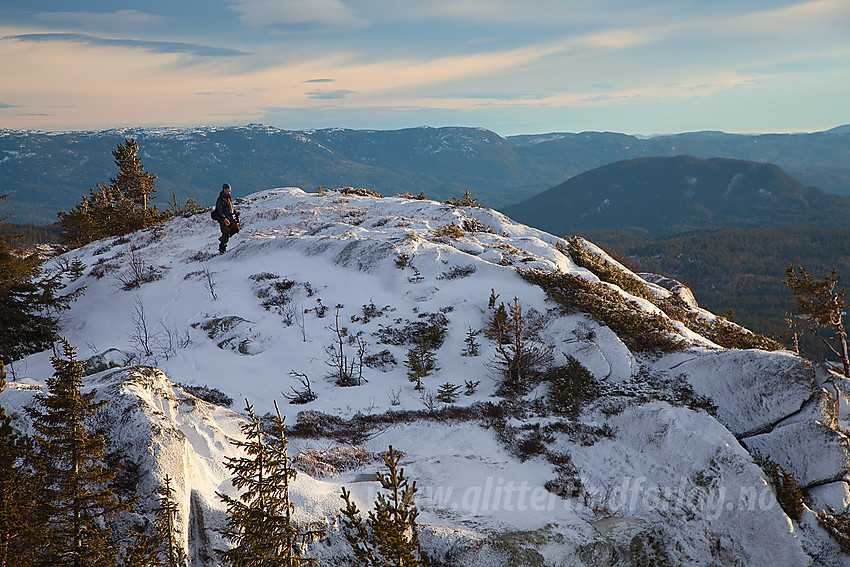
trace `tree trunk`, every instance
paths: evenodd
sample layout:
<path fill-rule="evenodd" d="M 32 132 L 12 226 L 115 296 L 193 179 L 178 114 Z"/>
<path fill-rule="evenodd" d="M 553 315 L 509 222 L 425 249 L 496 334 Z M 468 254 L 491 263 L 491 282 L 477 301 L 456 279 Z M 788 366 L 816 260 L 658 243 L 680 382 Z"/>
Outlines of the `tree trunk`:
<path fill-rule="evenodd" d="M 846 333 L 843 325 L 839 325 L 836 330 L 840 340 L 842 361 L 845 377 L 850 378 L 850 355 L 848 355 L 848 346 Z"/>

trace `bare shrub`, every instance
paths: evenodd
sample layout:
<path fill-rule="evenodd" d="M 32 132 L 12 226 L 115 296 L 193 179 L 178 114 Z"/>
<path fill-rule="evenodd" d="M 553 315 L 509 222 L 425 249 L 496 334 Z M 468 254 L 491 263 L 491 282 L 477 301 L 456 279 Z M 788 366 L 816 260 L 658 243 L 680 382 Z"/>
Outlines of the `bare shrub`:
<path fill-rule="evenodd" d="M 162 272 L 159 268 L 149 265 L 142 256 L 137 254 L 131 249 L 129 254 L 129 258 L 127 270 L 116 277 L 121 284 L 121 289 L 127 291 L 139 288 L 143 284 L 158 280 L 162 278 Z"/>
<path fill-rule="evenodd" d="M 216 283 L 213 277 L 213 275 L 208 268 L 204 268 L 201 272 L 203 279 L 204 284 L 206 288 L 210 293 L 214 302 L 217 300 L 217 294 L 215 290 L 216 286 Z"/>
<path fill-rule="evenodd" d="M 297 372 L 293 370 L 289 373 L 301 386 L 297 388 L 294 386 L 291 387 L 291 393 L 283 393 L 284 398 L 288 399 L 291 404 L 305 404 L 315 400 L 317 396 L 312 390 L 310 381 L 307 374 Z"/>

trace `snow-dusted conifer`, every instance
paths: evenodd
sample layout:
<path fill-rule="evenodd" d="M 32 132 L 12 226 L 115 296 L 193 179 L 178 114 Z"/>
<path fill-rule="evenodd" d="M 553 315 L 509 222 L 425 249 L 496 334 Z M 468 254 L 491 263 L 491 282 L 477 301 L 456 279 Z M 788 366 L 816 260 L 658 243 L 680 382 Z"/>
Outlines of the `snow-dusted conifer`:
<path fill-rule="evenodd" d="M 421 557 L 416 520 L 418 513 L 414 500 L 417 489 L 415 480 L 411 484 L 404 474 L 404 469 L 398 467 L 401 455 L 390 446 L 388 452 L 383 458 L 388 472 L 377 471 L 377 476 L 383 490 L 388 493 L 379 493 L 374 503 L 374 510 L 364 519 L 351 497 L 351 493 L 343 487 L 341 497 L 346 504 L 342 509 L 342 524 L 345 531 L 345 536 L 355 554 L 359 565 L 371 567 L 383 567 L 387 566 L 410 567 L 424 565 Z"/>
<path fill-rule="evenodd" d="M 231 484 L 242 493 L 236 498 L 220 492 L 218 496 L 227 505 L 227 528 L 223 535 L 235 545 L 232 549 L 219 551 L 220 558 L 234 567 L 270 567 L 275 566 L 294 567 L 300 565 L 315 564 L 317 560 L 301 555 L 302 545 L 324 535 L 323 530 L 302 530 L 294 526 L 292 520 L 293 505 L 289 496 L 290 484 L 298 475 L 287 454 L 287 429 L 279 411 L 272 421 L 274 435 L 265 433 L 261 419 L 254 413 L 253 406 L 246 401 L 247 422 L 241 426 L 247 440 L 232 442 L 244 451 L 245 456 L 227 458 L 225 465 L 234 476 Z"/>
<path fill-rule="evenodd" d="M 117 564 L 117 550 L 108 541 L 110 533 L 108 522 L 116 513 L 125 508 L 108 487 L 118 471 L 107 466 L 104 461 L 105 441 L 102 435 L 91 435 L 86 424 L 106 402 L 95 402 L 96 391 L 82 393 L 83 364 L 76 359 L 75 350 L 66 340 L 61 339 L 64 357 L 52 357 L 54 376 L 47 380 L 48 393 L 36 396 L 36 406 L 25 408 L 33 421 L 39 460 L 42 504 L 46 509 L 50 542 L 43 552 L 47 564 L 103 567 Z"/>

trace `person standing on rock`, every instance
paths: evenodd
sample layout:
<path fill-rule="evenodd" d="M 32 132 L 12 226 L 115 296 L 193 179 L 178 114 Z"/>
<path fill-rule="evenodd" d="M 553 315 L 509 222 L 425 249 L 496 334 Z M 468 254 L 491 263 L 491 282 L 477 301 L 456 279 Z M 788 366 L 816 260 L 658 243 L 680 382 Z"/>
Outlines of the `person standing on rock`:
<path fill-rule="evenodd" d="M 213 214 L 218 221 L 220 226 L 221 232 L 219 251 L 222 255 L 226 251 L 229 238 L 239 232 L 238 215 L 234 208 L 231 193 L 231 188 L 229 184 L 224 183 L 220 194 L 217 199 L 214 213 Z"/>

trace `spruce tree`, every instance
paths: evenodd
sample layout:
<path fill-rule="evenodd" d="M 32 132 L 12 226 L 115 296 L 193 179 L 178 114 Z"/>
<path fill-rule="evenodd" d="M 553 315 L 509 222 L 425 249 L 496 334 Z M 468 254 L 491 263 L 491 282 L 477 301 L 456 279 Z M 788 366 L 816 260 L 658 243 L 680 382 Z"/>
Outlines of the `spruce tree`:
<path fill-rule="evenodd" d="M 125 139 L 124 144 L 119 144 L 117 149 L 112 152 L 119 170 L 117 177 L 109 180 L 113 186 L 137 206 L 144 210 L 148 209 L 149 202 L 154 199 L 156 175 L 145 171 L 138 154 L 138 142 L 133 139 Z"/>
<path fill-rule="evenodd" d="M 227 506 L 227 528 L 223 535 L 236 545 L 231 549 L 218 551 L 221 559 L 235 567 L 269 567 L 276 566 L 291 567 L 316 563 L 315 559 L 301 556 L 301 546 L 325 534 L 323 530 L 302 530 L 294 526 L 292 520 L 293 505 L 290 500 L 290 484 L 298 475 L 287 454 L 286 427 L 275 402 L 277 415 L 271 419 L 273 435 L 265 433 L 261 420 L 246 399 L 247 422 L 241 428 L 247 440 L 232 442 L 245 451 L 245 457 L 227 457 L 225 465 L 234 476 L 231 484 L 242 493 L 236 499 L 219 491 L 218 496 Z"/>
<path fill-rule="evenodd" d="M 60 293 L 65 288 L 64 271 L 44 272 L 37 254 L 22 256 L 14 253 L 7 240 L 0 238 L 0 360 L 10 362 L 49 348 L 55 339 L 58 328 L 58 313 L 68 307 L 82 293 L 83 289 L 67 294 Z M 0 201 L 5 200 L 8 195 L 2 195 Z"/>
<path fill-rule="evenodd" d="M 43 551 L 44 564 L 69 565 L 76 567 L 108 567 L 116 564 L 116 549 L 107 542 L 110 534 L 108 522 L 116 513 L 125 508 L 108 486 L 119 471 L 104 465 L 105 440 L 102 435 L 92 435 L 86 425 L 105 402 L 95 402 L 96 392 L 82 393 L 83 364 L 76 359 L 75 349 L 66 340 L 61 339 L 64 357 L 52 357 L 54 376 L 47 381 L 48 393 L 35 396 L 37 405 L 25 408 L 33 421 L 43 487 L 41 505 L 46 509 L 50 541 Z"/>
<path fill-rule="evenodd" d="M 59 212 L 63 241 L 72 246 L 78 247 L 103 238 L 123 235 L 152 226 L 166 219 L 170 215 L 169 211 L 160 212 L 149 203 L 154 199 L 156 175 L 145 171 L 137 154 L 139 146 L 135 140 L 125 139 L 125 144 L 118 144 L 118 149 L 112 152 L 119 172 L 116 178 L 111 178 L 109 185 L 100 183 L 89 191 L 89 195 L 83 197 L 79 205 L 66 212 Z"/>
<path fill-rule="evenodd" d="M 430 373 L 435 372 L 440 370 L 436 363 L 436 356 L 432 349 L 431 344 L 420 335 L 417 338 L 414 348 L 409 349 L 405 365 L 408 369 L 407 375 L 410 382 L 414 383 L 414 390 L 423 390 L 422 378 L 427 377 Z"/>
<path fill-rule="evenodd" d="M 159 490 L 158 506 L 154 510 L 156 517 L 156 548 L 160 554 L 164 552 L 166 559 L 164 566 L 169 567 L 183 567 L 187 564 L 188 559 L 180 544 L 177 523 L 178 506 L 174 498 L 174 491 L 171 485 L 171 478 L 166 475 L 163 486 Z"/>
<path fill-rule="evenodd" d="M 411 485 L 404 474 L 404 469 L 397 468 L 402 455 L 389 446 L 389 452 L 383 457 L 388 472 L 377 471 L 377 476 L 382 488 L 388 494 L 379 494 L 374 503 L 374 511 L 370 511 L 364 520 L 349 492 L 343 487 L 341 497 L 346 505 L 341 509 L 343 526 L 346 538 L 354 553 L 359 565 L 371 567 L 410 567 L 423 565 L 420 549 L 416 520 L 418 513 L 414 499 L 417 489 L 415 480 Z"/>
<path fill-rule="evenodd" d="M 517 393 L 523 392 L 529 386 L 529 381 L 539 367 L 550 360 L 554 346 L 546 346 L 540 345 L 533 333 L 528 330 L 522 312 L 522 308 L 518 298 L 514 297 L 513 302 L 509 305 L 505 318 L 494 319 L 494 338 L 496 350 L 496 364 L 503 373 L 505 378 L 503 386 L 508 392 Z M 500 308 L 504 307 L 503 303 Z"/>
<path fill-rule="evenodd" d="M 171 484 L 172 479 L 167 475 L 158 491 L 157 505 L 153 511 L 155 515 L 154 530 L 153 534 L 142 531 L 135 534 L 134 541 L 125 548 L 121 567 L 185 567 L 188 563 L 188 558 L 180 545 L 177 524 L 178 505 L 174 497 L 174 490 Z"/>
<path fill-rule="evenodd" d="M 31 440 L 27 437 L 19 434 L 12 425 L 12 417 L 6 414 L 4 406 L 0 405 L 0 567 L 27 567 L 34 564 L 45 533 L 43 518 L 34 505 L 40 485 L 33 469 Z M 4 363 L 0 360 L 0 393 L 4 390 L 6 376 Z"/>

